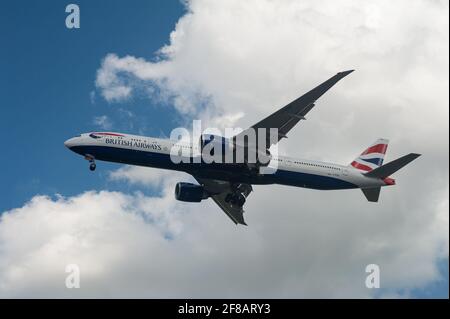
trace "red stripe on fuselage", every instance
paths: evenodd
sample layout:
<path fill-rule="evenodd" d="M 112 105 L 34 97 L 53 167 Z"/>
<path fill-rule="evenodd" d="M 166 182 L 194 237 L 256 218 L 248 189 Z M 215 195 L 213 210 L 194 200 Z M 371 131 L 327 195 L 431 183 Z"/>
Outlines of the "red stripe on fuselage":
<path fill-rule="evenodd" d="M 354 167 L 361 170 L 367 171 L 371 171 L 372 169 L 371 167 L 364 165 L 355 161 L 354 161 L 350 164 Z"/>
<path fill-rule="evenodd" d="M 388 144 L 378 144 L 370 147 L 360 155 L 364 155 L 374 153 L 378 153 L 385 154 L 387 149 Z"/>
<path fill-rule="evenodd" d="M 123 137 L 124 135 L 119 134 L 115 133 L 103 132 L 98 133 L 96 132 L 92 134 L 101 135 L 105 135 L 118 136 Z"/>

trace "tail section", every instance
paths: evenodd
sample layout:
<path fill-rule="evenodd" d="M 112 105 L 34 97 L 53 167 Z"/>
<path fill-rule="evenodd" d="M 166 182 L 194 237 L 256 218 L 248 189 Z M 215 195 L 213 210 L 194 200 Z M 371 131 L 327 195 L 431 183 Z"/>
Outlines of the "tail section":
<path fill-rule="evenodd" d="M 386 185 L 395 185 L 395 180 L 389 177 L 389 176 L 405 166 L 420 156 L 420 154 L 411 153 L 388 163 L 365 173 L 364 175 L 368 177 L 377 178 L 382 179 Z M 368 201 L 373 202 L 377 202 L 379 198 L 380 192 L 381 187 L 375 187 L 373 188 L 365 188 L 361 189 Z"/>
<path fill-rule="evenodd" d="M 391 175 L 414 160 L 420 156 L 420 154 L 412 153 L 409 154 L 383 165 L 384 158 L 388 145 L 388 139 L 378 139 L 350 164 L 350 166 L 358 170 L 366 176 L 383 180 L 385 185 L 395 185 L 395 180 L 389 177 Z M 381 187 L 375 187 L 365 188 L 361 189 L 368 201 L 373 202 L 378 202 Z"/>
<path fill-rule="evenodd" d="M 388 145 L 389 141 L 386 139 L 378 139 L 362 153 L 355 160 L 351 162 L 350 166 L 354 167 L 364 173 L 370 172 L 371 171 L 382 166 Z"/>

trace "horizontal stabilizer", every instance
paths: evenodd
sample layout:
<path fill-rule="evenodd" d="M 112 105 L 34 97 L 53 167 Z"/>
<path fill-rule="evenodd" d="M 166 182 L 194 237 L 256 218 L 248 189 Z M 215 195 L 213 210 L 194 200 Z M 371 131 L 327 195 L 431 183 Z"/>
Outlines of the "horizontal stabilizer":
<path fill-rule="evenodd" d="M 371 188 L 361 189 L 365 196 L 369 202 L 378 202 L 379 197 L 380 193 L 381 187 L 377 187 L 375 188 Z"/>
<path fill-rule="evenodd" d="M 420 156 L 420 154 L 412 153 L 409 154 L 388 163 L 373 170 L 366 173 L 365 176 L 370 177 L 381 178 L 385 178 L 389 176 L 408 164 Z"/>

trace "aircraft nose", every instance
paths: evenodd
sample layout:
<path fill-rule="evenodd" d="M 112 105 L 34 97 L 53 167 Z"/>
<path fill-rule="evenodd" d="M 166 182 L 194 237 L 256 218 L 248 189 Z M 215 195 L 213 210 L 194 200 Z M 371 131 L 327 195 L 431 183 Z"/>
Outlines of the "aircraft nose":
<path fill-rule="evenodd" d="M 71 138 L 67 140 L 64 143 L 65 146 L 70 149 L 74 146 L 75 146 L 76 142 L 76 138 Z"/>

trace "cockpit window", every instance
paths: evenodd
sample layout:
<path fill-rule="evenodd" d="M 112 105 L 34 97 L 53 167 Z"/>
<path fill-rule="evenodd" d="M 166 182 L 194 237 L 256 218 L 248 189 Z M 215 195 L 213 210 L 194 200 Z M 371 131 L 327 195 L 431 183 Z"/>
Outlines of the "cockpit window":
<path fill-rule="evenodd" d="M 90 135 L 89 133 L 89 137 L 96 139 L 98 139 L 102 137 L 102 136 L 97 135 L 93 133 L 91 133 Z"/>

